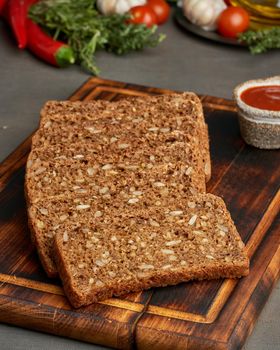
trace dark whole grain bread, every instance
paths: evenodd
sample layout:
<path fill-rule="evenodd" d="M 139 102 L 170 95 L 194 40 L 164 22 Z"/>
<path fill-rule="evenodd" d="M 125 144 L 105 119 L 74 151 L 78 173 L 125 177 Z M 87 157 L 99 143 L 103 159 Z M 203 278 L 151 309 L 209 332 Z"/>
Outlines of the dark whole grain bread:
<path fill-rule="evenodd" d="M 166 128 L 177 124 L 178 129 L 182 123 L 181 131 L 184 127 L 184 122 L 192 121 L 196 123 L 200 134 L 199 139 L 201 152 L 205 167 L 206 181 L 210 180 L 211 174 L 211 165 L 209 149 L 209 144 L 208 129 L 204 119 L 202 104 L 197 96 L 191 92 L 187 92 L 180 94 L 175 94 L 152 96 L 127 98 L 114 102 L 102 101 L 102 100 L 87 102 L 49 101 L 46 103 L 41 112 L 41 117 L 40 128 L 45 127 L 49 127 L 54 122 L 64 124 L 83 123 L 103 120 L 108 123 L 124 123 L 129 126 L 131 123 L 135 127 L 138 123 L 140 129 L 148 125 L 152 127 Z"/>
<path fill-rule="evenodd" d="M 197 174 L 195 165 L 190 166 L 186 163 L 170 163 L 154 166 L 152 169 L 141 164 L 106 164 L 92 165 L 89 160 L 85 163 L 76 161 L 64 162 L 59 164 L 62 160 L 54 162 L 46 162 L 36 161 L 31 164 L 26 176 L 26 190 L 25 190 L 27 201 L 32 209 L 32 204 L 40 205 L 43 208 L 54 199 L 62 201 L 65 198 L 70 198 L 83 199 L 89 197 L 104 202 L 137 201 L 141 204 L 147 206 L 155 204 L 160 205 L 186 200 L 188 196 L 199 191 L 205 191 L 205 184 L 203 175 L 200 180 Z M 52 277 L 56 275 L 56 270 L 54 266 L 51 250 L 52 244 L 52 236 L 47 232 L 44 236 L 37 226 L 33 216 L 29 215 L 29 223 L 34 241 L 38 249 L 40 258 L 49 276 Z M 42 200 L 43 204 L 39 204 Z"/>
<path fill-rule="evenodd" d="M 58 270 L 63 283 L 65 292 L 74 308 L 86 305 L 116 295 L 116 296 L 153 287 L 171 285 L 194 279 L 232 278 L 244 276 L 248 274 L 249 263 L 243 243 L 239 236 L 222 199 L 210 194 L 200 194 L 190 198 L 186 203 L 163 207 L 154 207 L 144 208 L 139 206 L 132 211 L 123 206 L 120 210 L 105 206 L 101 207 L 87 207 L 81 212 L 71 204 L 71 217 L 58 227 L 55 234 L 55 256 Z M 51 216 L 56 217 L 57 208 L 52 205 L 53 210 Z"/>
<path fill-rule="evenodd" d="M 151 168 L 143 167 L 143 163 L 138 165 L 112 164 L 99 165 L 89 161 L 85 163 L 73 160 L 66 162 L 59 161 L 41 162 L 35 161 L 29 166 L 26 178 L 27 187 L 26 194 L 29 204 L 29 216 L 33 239 L 38 249 L 40 258 L 49 276 L 56 276 L 56 270 L 52 250 L 54 228 L 68 218 L 68 213 L 72 212 L 72 208 L 79 205 L 109 206 L 114 210 L 114 206 L 121 207 L 125 206 L 132 210 L 140 206 L 144 207 L 173 205 L 179 202 L 187 201 L 188 197 L 194 193 L 205 192 L 205 183 L 203 175 L 200 180 L 194 164 L 190 166 L 186 163 L 170 163 L 155 165 Z M 56 216 L 53 207 L 58 208 L 58 217 Z M 47 217 L 51 218 L 46 227 L 45 222 Z"/>
<path fill-rule="evenodd" d="M 205 193 L 205 180 L 211 177 L 208 131 L 203 116 L 202 105 L 195 94 L 186 93 L 122 100 L 114 103 L 99 101 L 87 103 L 49 101 L 42 110 L 40 128 L 35 134 L 32 141 L 32 150 L 28 159 L 25 185 L 29 222 L 33 240 L 38 249 L 39 256 L 48 275 L 53 278 L 59 273 L 67 295 L 74 308 L 113 296 L 158 286 L 170 285 L 193 279 L 205 279 L 225 277 L 241 277 L 248 273 L 249 262 L 244 247 L 222 199 Z"/>
<path fill-rule="evenodd" d="M 198 129 L 195 122 L 186 120 L 178 127 L 176 121 L 169 120 L 169 124 L 163 124 L 163 119 L 162 121 L 163 127 L 159 127 L 152 124 L 140 123 L 135 124 L 130 122 L 114 123 L 104 123 L 104 120 L 100 119 L 93 122 L 79 123 L 68 125 L 65 123 L 62 128 L 61 123 L 53 122 L 39 129 L 34 136 L 32 140 L 32 147 L 44 147 L 48 145 L 57 144 L 77 143 L 85 141 L 93 143 L 99 143 L 105 145 L 113 145 L 125 142 L 126 139 L 133 138 L 144 139 L 150 142 L 158 143 L 161 142 L 169 143 L 188 139 L 188 137 L 197 138 L 197 142 L 199 145 L 200 135 L 200 129 Z"/>
<path fill-rule="evenodd" d="M 63 161 L 59 160 L 55 161 L 39 161 L 38 159 L 29 167 L 26 179 L 29 185 L 26 189 L 26 193 L 29 203 L 35 203 L 41 200 L 64 196 L 68 197 L 74 195 L 78 197 L 93 196 L 97 198 L 100 196 L 105 199 L 112 200 L 117 197 L 129 198 L 129 194 L 139 192 L 148 194 L 152 202 L 158 200 L 165 199 L 172 202 L 173 201 L 198 192 L 205 192 L 205 184 L 203 175 L 199 176 L 199 167 L 193 160 L 189 163 L 185 162 L 155 164 L 151 163 L 145 164 L 141 163 L 131 164 L 116 163 L 110 164 L 97 164 L 89 160 L 86 163 L 78 160 Z"/>
<path fill-rule="evenodd" d="M 41 111 L 41 119 L 40 126 L 48 121 L 69 122 L 69 121 L 80 122 L 84 120 L 91 120 L 111 118 L 114 113 L 116 120 L 134 120 L 142 118 L 146 120 L 159 120 L 163 117 L 168 115 L 171 117 L 189 116 L 195 121 L 204 122 L 202 107 L 200 100 L 193 92 L 186 92 L 181 94 L 172 93 L 172 94 L 141 97 L 135 97 L 125 98 L 115 102 L 110 102 L 101 100 L 85 102 L 55 101 L 48 101 Z"/>
<path fill-rule="evenodd" d="M 153 163 L 157 164 L 183 162 L 189 163 L 191 159 L 195 160 L 197 164 L 200 163 L 205 183 L 205 176 L 201 156 L 197 151 L 197 143 L 187 139 L 179 141 L 163 143 L 150 142 L 143 138 L 128 137 L 125 143 L 120 142 L 108 145 L 96 142 L 84 141 L 76 143 L 49 145 L 42 147 L 34 148 L 30 154 L 28 160 L 28 165 L 40 158 L 41 161 L 58 160 L 85 160 L 90 159 L 98 164 L 106 164 L 121 163 L 130 164 Z"/>
<path fill-rule="evenodd" d="M 209 179 L 211 173 L 208 132 L 204 119 L 201 103 L 195 94 L 187 93 L 123 100 L 114 103 L 98 101 L 88 103 L 49 101 L 42 110 L 40 128 L 35 134 L 32 141 L 32 150 L 28 158 L 25 187 L 29 216 L 29 223 L 33 240 L 37 246 L 40 258 L 48 275 L 52 277 L 57 275 L 53 251 L 53 241 L 57 230 L 73 225 L 88 213 L 84 220 L 95 219 L 95 213 L 103 212 L 109 206 L 111 215 L 118 216 L 122 210 L 126 213 L 144 210 L 147 216 L 149 208 L 171 208 L 177 205 L 186 206 L 189 196 L 205 191 L 205 179 Z"/>

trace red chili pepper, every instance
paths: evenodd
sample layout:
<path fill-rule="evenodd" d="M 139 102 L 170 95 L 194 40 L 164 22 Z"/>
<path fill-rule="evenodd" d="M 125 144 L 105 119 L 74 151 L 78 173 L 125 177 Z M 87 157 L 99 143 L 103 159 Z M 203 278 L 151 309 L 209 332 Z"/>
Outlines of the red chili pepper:
<path fill-rule="evenodd" d="M 26 20 L 29 7 L 37 0 L 8 0 L 4 6 L 2 14 L 6 20 L 7 20 L 11 27 L 17 41 L 19 49 L 23 49 L 27 46 L 26 24 Z"/>
<path fill-rule="evenodd" d="M 61 41 L 57 41 L 52 38 L 42 30 L 40 26 L 33 22 L 29 19 L 27 19 L 27 26 L 28 48 L 37 56 L 47 62 L 55 66 L 62 67 L 75 63 L 75 59 L 73 51 L 70 47 Z"/>
<path fill-rule="evenodd" d="M 7 0 L 0 0 L 0 15 L 2 15 L 2 9 L 3 9 L 5 5 Z"/>

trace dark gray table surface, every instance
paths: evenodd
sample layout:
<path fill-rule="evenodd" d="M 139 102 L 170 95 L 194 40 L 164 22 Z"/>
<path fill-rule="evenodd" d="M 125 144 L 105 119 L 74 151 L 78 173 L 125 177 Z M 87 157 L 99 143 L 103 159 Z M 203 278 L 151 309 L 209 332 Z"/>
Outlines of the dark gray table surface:
<path fill-rule="evenodd" d="M 167 38 L 157 49 L 150 49 L 120 57 L 105 53 L 98 53 L 97 60 L 102 72 L 101 77 L 110 79 L 177 90 L 189 90 L 199 93 L 222 97 L 231 98 L 233 88 L 240 82 L 250 79 L 265 77 L 280 74 L 279 64 L 280 60 L 279 50 L 259 56 L 252 56 L 246 49 L 220 45 L 194 36 L 183 31 L 171 20 L 159 29 L 167 34 Z M 45 101 L 51 99 L 65 99 L 87 79 L 89 75 L 76 66 L 66 69 L 57 69 L 47 65 L 33 57 L 28 51 L 19 51 L 16 46 L 10 33 L 5 25 L 0 21 L 0 162 L 38 126 L 38 112 Z M 5 325 L 0 325 L 0 350 L 29 349 L 40 349 L 44 350 L 55 349 L 67 350 L 86 349 L 101 349 L 101 347 Z M 269 350 L 280 349 L 280 293 L 279 284 L 274 290 L 244 348 L 248 350 Z"/>

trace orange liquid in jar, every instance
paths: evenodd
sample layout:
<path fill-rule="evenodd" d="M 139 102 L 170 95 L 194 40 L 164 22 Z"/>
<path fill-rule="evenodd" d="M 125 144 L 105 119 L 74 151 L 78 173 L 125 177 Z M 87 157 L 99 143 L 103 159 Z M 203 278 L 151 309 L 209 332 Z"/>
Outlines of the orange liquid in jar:
<path fill-rule="evenodd" d="M 258 86 L 252 87 L 247 89 L 242 92 L 240 97 L 243 102 L 250 106 L 260 109 L 274 111 L 280 111 L 280 85 L 271 85 L 267 86 Z"/>

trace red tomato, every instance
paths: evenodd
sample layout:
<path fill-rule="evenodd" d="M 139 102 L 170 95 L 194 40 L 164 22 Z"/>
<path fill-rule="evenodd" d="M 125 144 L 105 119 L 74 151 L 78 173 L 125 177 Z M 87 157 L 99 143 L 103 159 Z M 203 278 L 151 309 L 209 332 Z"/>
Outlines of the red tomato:
<path fill-rule="evenodd" d="M 170 7 L 165 0 L 148 0 L 147 4 L 154 12 L 156 16 L 158 25 L 159 24 L 161 24 L 167 21 L 168 18 L 170 13 Z"/>
<path fill-rule="evenodd" d="M 156 24 L 157 24 L 157 19 L 155 14 L 153 10 L 147 5 L 142 5 L 144 6 L 137 6 L 130 9 L 130 14 L 131 12 L 132 17 L 129 21 L 129 23 L 140 24 L 144 24 L 148 27 L 150 27 Z"/>
<path fill-rule="evenodd" d="M 234 38 L 240 33 L 245 31 L 249 26 L 249 15 L 247 11 L 241 7 L 235 7 L 231 6 L 222 11 L 217 21 L 218 31 L 222 36 Z"/>

